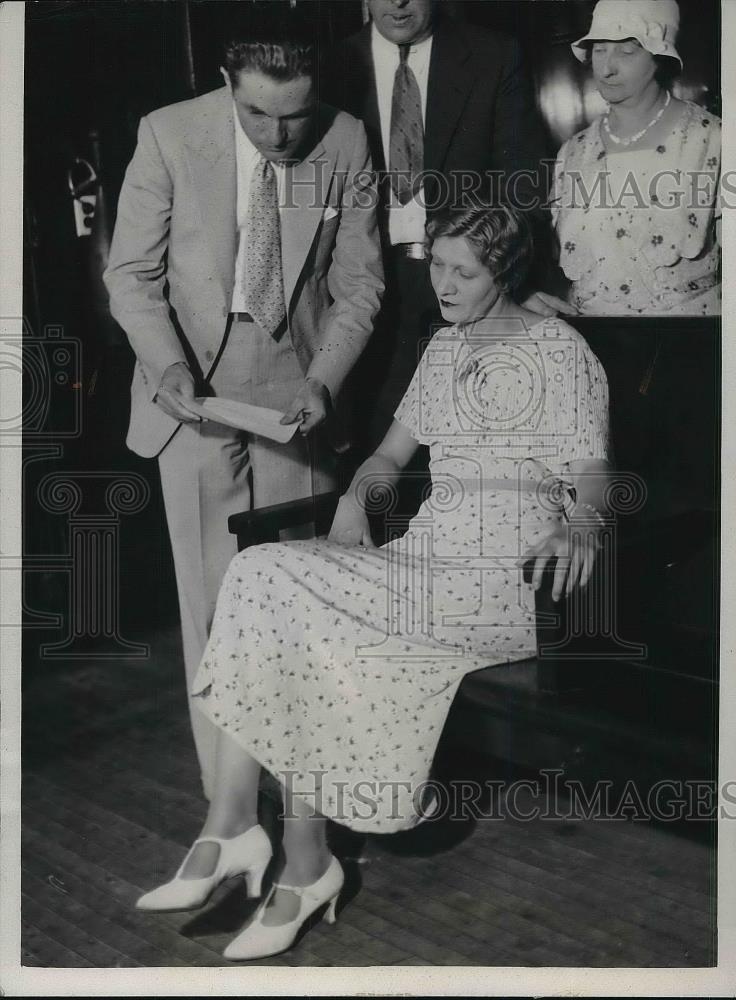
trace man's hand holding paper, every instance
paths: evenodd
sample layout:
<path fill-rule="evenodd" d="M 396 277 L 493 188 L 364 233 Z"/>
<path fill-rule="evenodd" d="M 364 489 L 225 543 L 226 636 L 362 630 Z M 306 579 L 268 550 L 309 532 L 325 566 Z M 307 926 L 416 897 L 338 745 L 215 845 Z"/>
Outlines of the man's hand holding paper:
<path fill-rule="evenodd" d="M 305 435 L 318 426 L 326 419 L 330 402 L 329 392 L 322 382 L 314 378 L 309 377 L 305 381 L 304 385 L 297 394 L 292 405 L 282 419 L 281 424 L 291 424 L 298 421 L 299 431 Z"/>
<path fill-rule="evenodd" d="M 195 400 L 195 386 L 194 379 L 189 368 L 185 362 L 177 362 L 167 367 L 163 374 L 155 399 L 156 404 L 170 416 L 177 420 L 185 422 L 197 422 L 202 416 L 191 408 Z"/>

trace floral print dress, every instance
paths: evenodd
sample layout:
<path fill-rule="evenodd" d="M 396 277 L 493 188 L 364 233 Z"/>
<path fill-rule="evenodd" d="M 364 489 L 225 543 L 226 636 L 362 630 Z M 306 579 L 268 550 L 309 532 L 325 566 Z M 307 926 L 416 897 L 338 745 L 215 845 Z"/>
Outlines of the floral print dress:
<path fill-rule="evenodd" d="M 720 313 L 720 249 L 717 225 L 720 215 L 720 120 L 692 102 L 685 102 L 682 114 L 666 139 L 654 149 L 606 151 L 601 136 L 601 118 L 563 144 L 556 165 L 550 205 L 560 244 L 560 264 L 571 283 L 570 301 L 581 313 L 631 315 L 653 314 L 710 315 Z"/>
<path fill-rule="evenodd" d="M 560 519 L 571 460 L 607 457 L 608 400 L 605 373 L 582 337 L 563 321 L 547 320 L 529 330 L 506 323 L 499 331 L 487 319 L 467 328 L 451 327 L 435 334 L 395 415 L 418 442 L 429 445 L 432 490 L 404 535 L 379 548 L 347 547 L 320 539 L 253 546 L 234 557 L 222 585 L 210 637 L 191 691 L 202 710 L 277 778 L 327 816 L 360 831 L 390 832 L 410 827 L 423 818 L 423 795 L 442 727 L 461 678 L 471 670 L 534 656 L 536 650 L 533 590 L 523 579 L 519 562 L 526 549 L 546 536 Z"/>

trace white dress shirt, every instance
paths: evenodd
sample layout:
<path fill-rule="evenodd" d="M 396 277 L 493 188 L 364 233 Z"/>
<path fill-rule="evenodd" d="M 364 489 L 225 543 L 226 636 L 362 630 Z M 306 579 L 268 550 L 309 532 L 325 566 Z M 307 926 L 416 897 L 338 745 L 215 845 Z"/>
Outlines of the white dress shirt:
<path fill-rule="evenodd" d="M 372 55 L 375 71 L 379 114 L 385 163 L 389 166 L 391 110 L 395 72 L 400 62 L 399 47 L 382 36 L 373 24 L 371 37 Z M 392 244 L 414 242 L 423 242 L 425 235 L 426 212 L 420 200 L 412 199 L 406 205 L 392 207 L 389 212 L 389 237 Z M 432 41 L 431 36 L 416 45 L 411 46 L 408 57 L 408 64 L 417 81 L 421 98 L 423 125 L 426 121 L 426 109 L 429 69 Z"/>
<path fill-rule="evenodd" d="M 238 230 L 238 251 L 236 256 L 232 302 L 231 312 L 245 312 L 242 278 L 247 238 L 247 211 L 251 177 L 260 154 L 244 131 L 238 119 L 237 110 L 233 104 L 235 140 L 237 197 L 236 206 L 236 214 Z M 279 203 L 279 211 L 281 214 L 284 199 L 285 167 L 277 162 L 272 162 L 275 172 Z"/>

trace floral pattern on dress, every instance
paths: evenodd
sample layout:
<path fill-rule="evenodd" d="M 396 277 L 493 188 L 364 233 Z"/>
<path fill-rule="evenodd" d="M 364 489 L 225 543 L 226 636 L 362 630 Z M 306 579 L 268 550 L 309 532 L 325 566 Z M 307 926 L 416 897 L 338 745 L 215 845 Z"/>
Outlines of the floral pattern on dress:
<path fill-rule="evenodd" d="M 720 249 L 716 224 L 721 214 L 719 190 L 721 122 L 692 102 L 685 102 L 682 114 L 665 141 L 655 149 L 605 151 L 601 134 L 601 118 L 563 144 L 558 155 L 551 198 L 552 216 L 559 236 L 561 266 L 572 285 L 570 300 L 583 314 L 640 314 L 662 313 L 695 315 L 720 314 Z"/>
<path fill-rule="evenodd" d="M 321 539 L 262 545 L 247 549 L 233 558 L 221 588 L 211 634 L 191 690 L 202 710 L 293 792 L 308 799 L 322 814 L 360 831 L 391 832 L 413 826 L 422 819 L 421 797 L 448 711 L 463 675 L 478 668 L 528 658 L 536 652 L 533 590 L 523 581 L 519 556 L 549 533 L 562 515 L 557 488 L 569 479 L 570 461 L 608 456 L 608 401 L 605 374 L 581 335 L 556 318 L 526 331 L 499 331 L 483 323 L 440 330 L 430 343 L 395 416 L 418 441 L 429 445 L 432 489 L 404 536 L 376 549 L 343 546 Z"/>

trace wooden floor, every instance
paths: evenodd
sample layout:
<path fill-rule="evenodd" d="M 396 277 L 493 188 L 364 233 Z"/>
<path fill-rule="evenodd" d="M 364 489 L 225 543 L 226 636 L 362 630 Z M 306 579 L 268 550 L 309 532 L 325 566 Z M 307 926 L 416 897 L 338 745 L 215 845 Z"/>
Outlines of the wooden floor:
<path fill-rule="evenodd" d="M 289 953 L 258 964 L 281 966 L 453 965 L 637 967 L 707 966 L 715 962 L 715 865 L 707 844 L 664 828 L 625 822 L 507 819 L 431 824 L 399 836 L 361 838 L 333 829 L 333 844 L 349 876 L 337 925 L 317 924 Z M 23 964 L 32 967 L 227 966 L 220 953 L 257 904 L 244 898 L 242 887 L 223 886 L 205 909 L 194 914 L 145 915 L 132 908 L 136 897 L 174 872 L 202 822 L 203 810 L 186 716 L 176 630 L 157 636 L 149 660 L 42 664 L 26 670 L 24 705 Z"/>

